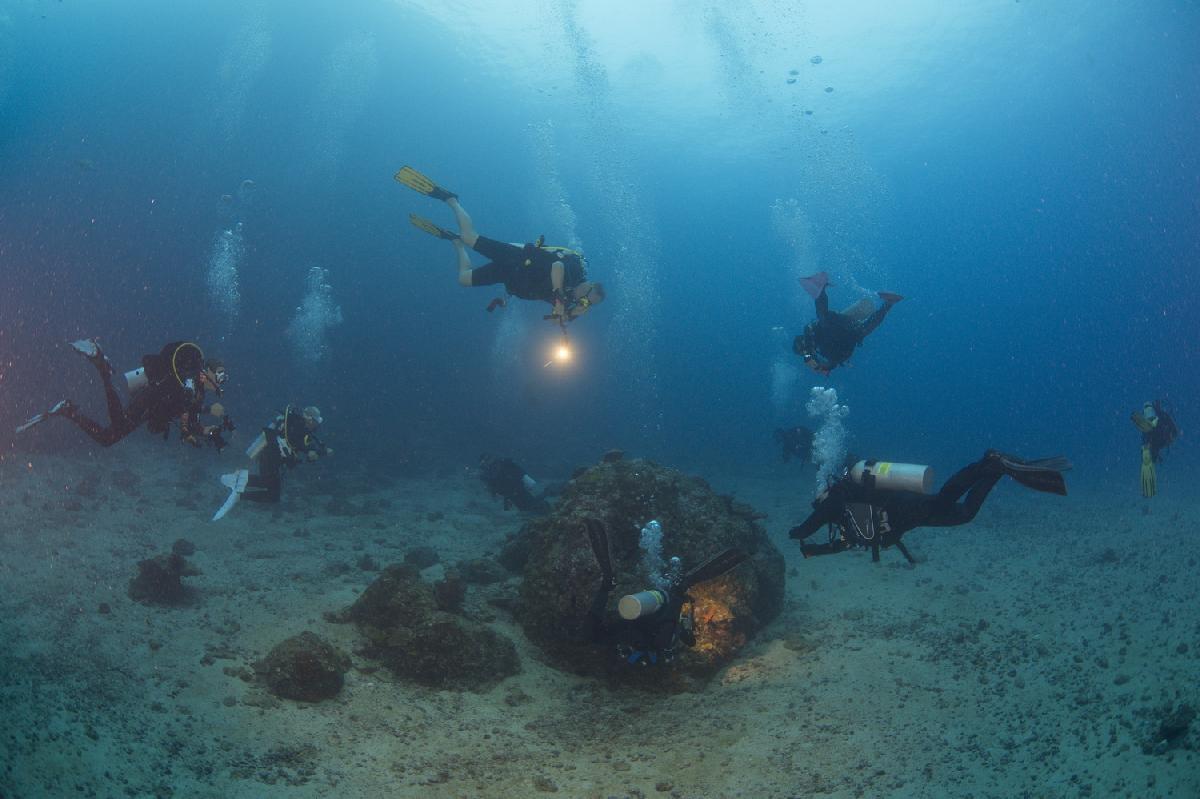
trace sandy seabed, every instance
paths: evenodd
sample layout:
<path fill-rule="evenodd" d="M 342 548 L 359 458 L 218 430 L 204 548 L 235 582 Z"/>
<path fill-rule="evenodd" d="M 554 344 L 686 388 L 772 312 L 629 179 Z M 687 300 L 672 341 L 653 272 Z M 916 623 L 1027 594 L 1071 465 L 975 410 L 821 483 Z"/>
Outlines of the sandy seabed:
<path fill-rule="evenodd" d="M 322 614 L 348 606 L 382 567 L 422 544 L 436 547 L 444 564 L 493 552 L 523 519 L 498 507 L 467 468 L 435 479 L 381 478 L 340 460 L 305 468 L 289 479 L 279 509 L 242 503 L 220 524 L 207 521 L 225 495 L 216 478 L 238 460 L 133 440 L 75 458 L 40 456 L 0 464 L 0 799 L 43 797 L 590 797 L 1181 797 L 1200 797 L 1200 729 L 1173 748 L 1148 752 L 1163 717 L 1181 702 L 1200 707 L 1200 606 L 1197 602 L 1196 496 L 1159 495 L 1149 506 L 1134 495 L 1076 490 L 1064 500 L 1001 484 L 970 528 L 916 531 L 905 539 L 921 562 L 913 569 L 892 549 L 875 565 L 864 552 L 804 561 L 785 531 L 805 516 L 810 475 L 767 463 L 761 477 L 704 475 L 714 485 L 768 514 L 765 526 L 788 560 L 785 612 L 701 693 L 658 697 L 552 670 L 494 600 L 514 591 L 518 581 L 470 588 L 465 610 L 515 640 L 524 670 L 485 693 L 441 691 L 401 682 L 358 654 L 339 697 L 315 705 L 274 699 L 250 679 L 249 666 L 287 636 L 310 629 L 351 653 L 359 644 L 354 626 L 328 623 Z M 195 601 L 180 609 L 140 605 L 126 595 L 137 561 L 167 551 L 181 537 L 195 543 Z"/>

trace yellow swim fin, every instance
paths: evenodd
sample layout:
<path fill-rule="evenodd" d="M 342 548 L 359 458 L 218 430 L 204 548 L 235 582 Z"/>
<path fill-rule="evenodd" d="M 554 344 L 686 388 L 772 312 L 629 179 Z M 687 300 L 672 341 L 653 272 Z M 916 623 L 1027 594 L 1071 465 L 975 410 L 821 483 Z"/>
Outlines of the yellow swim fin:
<path fill-rule="evenodd" d="M 1141 482 L 1142 492 L 1143 497 L 1148 498 L 1155 496 L 1156 492 L 1156 473 L 1149 446 L 1142 446 Z"/>
<path fill-rule="evenodd" d="M 459 238 L 458 234 L 449 231 L 438 226 L 429 220 L 414 214 L 410 214 L 409 219 L 411 224 L 420 230 L 438 238 L 446 240 L 455 240 Z"/>
<path fill-rule="evenodd" d="M 457 195 L 437 185 L 429 178 L 406 164 L 394 176 L 395 180 L 419 193 L 430 197 L 434 199 L 444 201 L 456 197 Z"/>

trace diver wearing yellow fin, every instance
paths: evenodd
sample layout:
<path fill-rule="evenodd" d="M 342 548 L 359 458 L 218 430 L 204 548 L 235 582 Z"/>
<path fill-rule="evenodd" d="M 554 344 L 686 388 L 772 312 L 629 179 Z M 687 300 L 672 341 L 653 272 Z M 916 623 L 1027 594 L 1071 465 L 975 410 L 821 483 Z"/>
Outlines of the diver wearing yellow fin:
<path fill-rule="evenodd" d="M 1149 498 L 1155 496 L 1157 489 L 1156 464 L 1161 460 L 1162 452 L 1179 437 L 1180 432 L 1172 417 L 1161 400 L 1146 401 L 1141 411 L 1135 411 L 1130 418 L 1142 435 L 1141 462 L 1141 487 L 1143 497 Z"/>
<path fill-rule="evenodd" d="M 452 242 L 457 254 L 459 284 L 467 287 L 503 284 L 508 294 L 524 299 L 546 301 L 552 305 L 552 312 L 546 318 L 564 325 L 584 314 L 594 305 L 603 301 L 605 294 L 602 284 L 586 280 L 586 264 L 581 253 L 562 247 L 547 246 L 540 237 L 536 243 L 510 244 L 478 235 L 470 217 L 459 203 L 456 194 L 437 185 L 430 179 L 409 166 L 404 166 L 394 176 L 397 181 L 421 194 L 446 203 L 454 213 L 459 227 L 458 233 L 444 229 L 427 219 L 411 213 L 410 222 L 425 233 Z M 490 259 L 483 267 L 471 268 L 468 247 Z M 494 301 L 487 310 L 492 310 L 498 303 Z"/>

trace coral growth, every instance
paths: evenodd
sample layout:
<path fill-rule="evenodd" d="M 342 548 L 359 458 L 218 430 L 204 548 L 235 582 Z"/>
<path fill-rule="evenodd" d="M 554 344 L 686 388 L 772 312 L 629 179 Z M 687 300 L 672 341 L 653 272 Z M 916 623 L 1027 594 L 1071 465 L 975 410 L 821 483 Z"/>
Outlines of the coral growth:
<path fill-rule="evenodd" d="M 584 519 L 596 519 L 604 523 L 610 541 L 616 585 L 608 603 L 607 622 L 617 623 L 612 609 L 620 595 L 649 588 L 653 575 L 645 574 L 639 531 L 652 518 L 661 522 L 663 556 L 680 556 L 685 572 L 723 549 L 736 547 L 750 554 L 750 560 L 724 575 L 691 588 L 697 624 L 697 646 L 682 653 L 674 668 L 698 676 L 708 675 L 733 658 L 741 646 L 782 608 L 784 584 L 783 558 L 757 522 L 758 515 L 748 506 L 714 492 L 705 481 L 644 460 L 620 460 L 602 462 L 578 475 L 565 491 L 553 514 L 530 521 L 506 547 L 500 561 L 522 571 L 520 598 L 514 611 L 529 637 L 558 665 L 580 673 L 597 673 L 614 668 L 615 654 L 593 643 L 585 634 L 588 610 L 602 577 L 583 525 Z"/>
<path fill-rule="evenodd" d="M 163 554 L 138 562 L 138 574 L 129 581 L 128 594 L 132 600 L 145 604 L 178 605 L 188 604 L 193 597 L 193 589 L 182 583 L 182 577 L 200 575 L 200 570 L 188 562 L 181 554 L 173 553 Z"/>
<path fill-rule="evenodd" d="M 341 651 L 312 632 L 305 631 L 276 645 L 266 657 L 254 664 L 254 669 L 273 695 L 283 698 L 313 702 L 334 697 L 341 691 L 344 683 L 344 675 L 351 665 L 349 658 Z"/>
<path fill-rule="evenodd" d="M 413 566 L 392 565 L 387 568 L 339 618 L 355 622 L 367 641 L 362 654 L 380 661 L 394 673 L 431 686 L 481 690 L 519 671 L 520 667 L 515 648 L 510 640 L 482 625 L 440 609 L 447 602 L 453 603 L 450 587 L 443 587 L 436 595 L 434 587 L 423 581 Z"/>

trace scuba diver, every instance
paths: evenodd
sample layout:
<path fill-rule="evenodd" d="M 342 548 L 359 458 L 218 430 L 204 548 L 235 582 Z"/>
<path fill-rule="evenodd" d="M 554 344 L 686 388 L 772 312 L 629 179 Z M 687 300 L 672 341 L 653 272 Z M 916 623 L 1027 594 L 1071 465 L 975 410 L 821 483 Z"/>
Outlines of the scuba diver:
<path fill-rule="evenodd" d="M 207 440 L 220 451 L 226 444 L 222 434 L 235 428 L 220 402 L 205 405 L 207 392 L 211 391 L 220 397 L 228 375 L 222 362 L 217 359 L 206 359 L 199 346 L 190 342 L 171 342 L 158 353 L 142 357 L 142 367 L 124 374 L 131 397 L 128 407 L 124 406 L 113 384 L 113 367 L 94 339 L 83 339 L 71 343 L 72 348 L 89 360 L 98 371 L 104 388 L 109 417 L 109 426 L 105 427 L 84 415 L 71 400 L 65 399 L 29 419 L 15 431 L 19 434 L 54 416 L 61 416 L 73 422 L 101 446 L 111 446 L 145 423 L 149 432 L 167 437 L 172 422 L 178 420 L 182 442 L 199 447 Z M 220 418 L 220 424 L 208 426 L 201 423 L 201 417 L 206 414 Z"/>
<path fill-rule="evenodd" d="M 258 474 L 251 476 L 246 468 L 221 476 L 221 482 L 231 490 L 225 504 L 214 514 L 213 521 L 223 518 L 240 498 L 263 503 L 279 503 L 281 498 L 283 467 L 292 468 L 302 462 L 315 462 L 321 457 L 330 457 L 334 451 L 316 437 L 315 432 L 324 421 L 317 406 L 308 406 L 302 409 L 290 405 L 264 428 L 247 450 L 246 455 L 257 462 Z"/>
<path fill-rule="evenodd" d="M 864 298 L 843 312 L 830 312 L 827 289 L 830 284 L 827 273 L 823 271 L 812 276 L 799 279 L 801 284 L 809 295 L 814 299 L 817 319 L 806 326 L 802 334 L 794 337 L 793 348 L 811 370 L 826 376 L 835 368 L 845 363 L 866 337 L 877 328 L 894 305 L 904 298 L 900 295 L 888 292 L 877 292 L 883 303 L 878 309 L 869 299 Z"/>
<path fill-rule="evenodd" d="M 773 435 L 774 439 L 781 447 L 782 460 L 786 463 L 795 458 L 803 462 L 810 461 L 814 432 L 803 426 L 796 426 L 791 428 L 780 428 L 775 430 Z"/>
<path fill-rule="evenodd" d="M 1141 412 L 1136 411 L 1131 415 L 1131 419 L 1142 435 L 1141 484 L 1143 497 L 1148 498 L 1153 497 L 1157 493 L 1156 464 L 1160 462 L 1163 451 L 1179 437 L 1180 432 L 1172 416 L 1161 400 L 1146 401 Z"/>
<path fill-rule="evenodd" d="M 943 527 L 963 525 L 973 520 L 994 485 L 1005 475 L 1036 491 L 1067 495 L 1063 472 L 1071 467 L 1064 457 L 1025 461 L 990 449 L 980 460 L 965 467 L 949 478 L 936 494 L 930 494 L 933 476 L 930 467 L 908 464 L 860 461 L 846 471 L 813 501 L 814 511 L 804 522 L 790 530 L 789 537 L 804 541 L 825 525 L 829 526 L 829 542 L 813 545 L 801 543 L 803 557 L 838 553 L 848 549 L 870 547 L 873 561 L 879 561 L 879 548 L 895 545 L 910 563 L 916 562 L 900 539 L 904 534 L 917 527 Z"/>
<path fill-rule="evenodd" d="M 495 458 L 484 453 L 480 460 L 480 479 L 490 491 L 492 497 L 502 497 L 504 510 L 508 510 L 514 507 L 521 511 L 545 513 L 550 509 L 546 499 L 549 489 L 542 489 L 536 496 L 533 492 L 539 488 L 539 484 L 511 459 L 505 458 Z"/>
<path fill-rule="evenodd" d="M 583 524 L 601 572 L 601 581 L 587 614 L 587 634 L 590 641 L 597 644 L 614 643 L 620 657 L 629 665 L 651 666 L 668 664 L 674 660 L 680 645 L 691 647 L 695 645 L 694 600 L 687 593 L 690 588 L 721 576 L 749 558 L 747 552 L 734 548 L 723 550 L 684 574 L 680 558 L 672 557 L 660 587 L 624 596 L 618 602 L 619 622 L 611 624 L 605 622 L 605 612 L 610 594 L 616 584 L 606 526 L 600 520 L 587 518 Z"/>
<path fill-rule="evenodd" d="M 606 297 L 602 283 L 586 281 L 586 263 L 581 253 L 561 247 L 546 246 L 541 236 L 536 243 L 511 244 L 490 239 L 477 233 L 469 216 L 458 201 L 457 195 L 433 183 L 430 179 L 407 165 L 396 172 L 395 179 L 419 193 L 444 202 L 454 211 L 460 233 L 448 231 L 417 215 L 410 213 L 410 222 L 420 230 L 452 243 L 457 252 L 459 284 L 467 287 L 503 284 L 508 294 L 523 299 L 549 302 L 553 310 L 544 318 L 558 322 L 562 327 L 581 316 Z M 481 267 L 472 268 L 467 247 L 491 260 Z M 505 304 L 505 299 L 498 298 L 488 305 L 488 311 Z"/>

